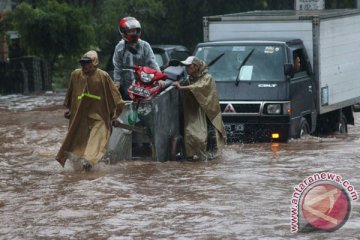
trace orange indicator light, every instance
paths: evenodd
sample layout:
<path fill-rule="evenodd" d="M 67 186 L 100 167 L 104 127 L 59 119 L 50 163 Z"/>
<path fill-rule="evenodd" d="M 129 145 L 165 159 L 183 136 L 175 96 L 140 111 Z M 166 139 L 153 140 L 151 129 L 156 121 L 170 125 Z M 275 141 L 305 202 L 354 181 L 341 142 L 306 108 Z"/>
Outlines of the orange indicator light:
<path fill-rule="evenodd" d="M 272 133 L 272 139 L 279 139 L 280 136 L 279 133 Z"/>

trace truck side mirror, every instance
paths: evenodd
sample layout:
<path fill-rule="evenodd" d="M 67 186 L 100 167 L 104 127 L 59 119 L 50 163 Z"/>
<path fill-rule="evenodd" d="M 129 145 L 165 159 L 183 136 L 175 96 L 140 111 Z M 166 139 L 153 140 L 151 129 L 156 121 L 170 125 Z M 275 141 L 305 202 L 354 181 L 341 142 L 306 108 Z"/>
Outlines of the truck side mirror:
<path fill-rule="evenodd" d="M 312 67 L 310 61 L 306 61 L 306 70 L 309 75 L 312 75 L 313 74 L 312 69 Z"/>
<path fill-rule="evenodd" d="M 288 79 L 294 76 L 293 65 L 294 64 L 289 63 L 285 63 L 284 66 L 284 73 L 286 77 L 287 75 L 287 79 Z"/>

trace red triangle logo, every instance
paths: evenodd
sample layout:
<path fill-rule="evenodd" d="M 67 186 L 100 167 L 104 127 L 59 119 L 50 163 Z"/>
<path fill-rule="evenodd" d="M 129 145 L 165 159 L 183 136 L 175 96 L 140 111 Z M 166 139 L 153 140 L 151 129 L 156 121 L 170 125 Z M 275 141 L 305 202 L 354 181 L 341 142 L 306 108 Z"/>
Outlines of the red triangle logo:
<path fill-rule="evenodd" d="M 226 113 L 235 113 L 235 110 L 231 104 L 228 104 L 225 108 L 223 112 Z"/>

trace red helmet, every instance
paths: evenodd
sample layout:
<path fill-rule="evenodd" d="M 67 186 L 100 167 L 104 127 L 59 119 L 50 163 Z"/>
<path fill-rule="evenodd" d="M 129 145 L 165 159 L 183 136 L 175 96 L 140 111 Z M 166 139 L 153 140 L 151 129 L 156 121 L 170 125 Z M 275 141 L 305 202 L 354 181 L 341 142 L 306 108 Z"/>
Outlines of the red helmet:
<path fill-rule="evenodd" d="M 140 37 L 141 35 L 141 27 L 140 23 L 136 18 L 132 17 L 125 17 L 120 20 L 118 24 L 119 31 L 123 39 L 131 43 L 136 43 Z M 133 29 L 136 29 L 136 33 L 134 34 L 128 34 L 128 31 Z"/>

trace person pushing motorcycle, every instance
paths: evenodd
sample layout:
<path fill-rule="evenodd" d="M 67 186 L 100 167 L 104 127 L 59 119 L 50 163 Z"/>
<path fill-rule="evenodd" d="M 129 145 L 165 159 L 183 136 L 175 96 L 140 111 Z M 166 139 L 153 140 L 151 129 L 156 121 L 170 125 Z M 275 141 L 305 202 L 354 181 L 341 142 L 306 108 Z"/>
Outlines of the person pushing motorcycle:
<path fill-rule="evenodd" d="M 114 81 L 117 88 L 119 88 L 121 94 L 124 100 L 131 100 L 128 94 L 128 89 L 134 79 L 133 71 L 129 71 L 129 66 L 134 66 L 134 65 L 150 67 L 157 70 L 161 70 L 160 69 L 155 59 L 155 56 L 151 47 L 149 43 L 141 39 L 140 40 L 141 32 L 141 27 L 140 23 L 136 18 L 132 17 L 125 17 L 120 20 L 118 24 L 119 31 L 122 38 L 116 46 L 113 57 L 114 73 Z M 160 86 L 163 88 L 165 85 L 165 81 L 159 81 Z"/>

